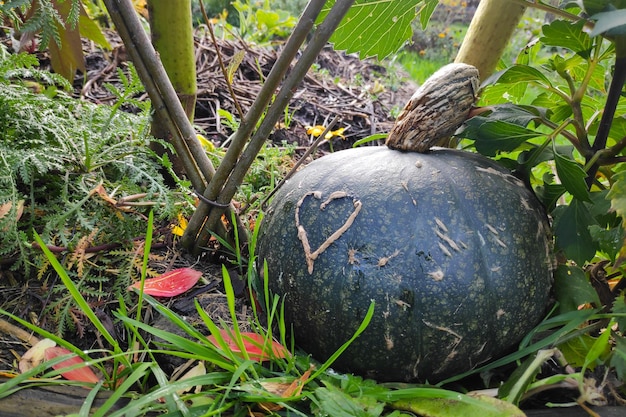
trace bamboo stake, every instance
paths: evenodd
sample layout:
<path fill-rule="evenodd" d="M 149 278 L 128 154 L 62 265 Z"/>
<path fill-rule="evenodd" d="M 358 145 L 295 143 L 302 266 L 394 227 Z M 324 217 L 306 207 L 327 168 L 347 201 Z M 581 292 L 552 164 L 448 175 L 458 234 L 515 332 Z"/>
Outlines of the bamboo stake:
<path fill-rule="evenodd" d="M 484 81 L 493 73 L 510 39 L 512 34 L 527 8 L 514 0 L 481 0 L 456 57 L 455 62 L 474 65 L 479 71 L 480 80 Z"/>

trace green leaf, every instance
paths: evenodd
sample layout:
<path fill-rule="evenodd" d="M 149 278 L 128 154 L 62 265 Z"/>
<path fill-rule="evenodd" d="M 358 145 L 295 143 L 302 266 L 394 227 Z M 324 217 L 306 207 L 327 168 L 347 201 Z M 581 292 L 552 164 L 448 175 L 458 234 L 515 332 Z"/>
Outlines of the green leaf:
<path fill-rule="evenodd" d="M 503 70 L 496 72 L 487 79 L 484 84 L 486 85 L 498 83 L 512 84 L 536 82 L 546 88 L 551 87 L 551 83 L 545 75 L 535 68 L 525 65 L 516 64 Z"/>
<path fill-rule="evenodd" d="M 82 4 L 80 4 L 80 12 L 78 26 L 81 36 L 82 36 L 94 42 L 98 45 L 107 50 L 111 50 L 112 48 L 110 44 L 104 35 L 100 27 L 89 17 L 84 9 Z"/>
<path fill-rule="evenodd" d="M 578 265 L 582 266 L 594 256 L 597 248 L 589 232 L 589 225 L 597 224 L 584 203 L 574 197 L 568 207 L 555 210 L 552 214 L 556 216 L 554 230 L 557 249 L 563 250 L 568 258 L 574 261 Z"/>
<path fill-rule="evenodd" d="M 598 225 L 592 225 L 589 229 L 592 237 L 595 242 L 597 242 L 600 251 L 607 255 L 612 262 L 615 262 L 616 258 L 620 251 L 624 243 L 624 230 L 620 227 L 606 229 Z"/>
<path fill-rule="evenodd" d="M 545 117 L 546 109 L 530 106 L 523 106 L 510 103 L 506 103 L 493 106 L 490 106 L 491 112 L 488 116 L 488 120 L 493 121 L 498 120 L 514 124 L 519 126 L 526 127 L 531 121 L 540 120 L 541 116 Z"/>
<path fill-rule="evenodd" d="M 581 367 L 585 364 L 585 359 L 595 340 L 593 337 L 588 334 L 583 334 L 575 338 L 570 339 L 558 346 L 567 361 L 567 363 L 575 367 Z"/>
<path fill-rule="evenodd" d="M 545 184 L 536 188 L 535 192 L 537 196 L 544 206 L 551 212 L 554 208 L 559 199 L 566 191 L 564 186 L 560 184 L 551 184 L 543 183 Z"/>
<path fill-rule="evenodd" d="M 607 196 L 611 203 L 611 208 L 618 216 L 622 217 L 623 225 L 626 226 L 626 171 L 622 171 L 617 173 L 613 176 L 614 181 L 609 192 Z"/>
<path fill-rule="evenodd" d="M 467 120 L 465 129 L 460 136 L 474 140 L 476 149 L 482 154 L 488 156 L 495 156 L 498 151 L 513 151 L 529 139 L 543 135 L 543 133 L 526 128 L 512 123 L 496 120 L 493 121 L 483 117 L 475 117 Z"/>
<path fill-rule="evenodd" d="M 623 335 L 626 330 L 626 300 L 625 295 L 621 295 L 615 298 L 612 310 L 612 313 L 616 314 L 615 319 L 618 325 L 620 331 Z M 617 316 L 617 314 L 622 314 L 625 316 Z"/>
<path fill-rule="evenodd" d="M 542 27 L 543 35 L 540 40 L 544 45 L 551 46 L 561 47 L 569 49 L 583 57 L 588 57 L 592 46 L 592 42 L 588 34 L 583 31 L 584 24 L 584 20 L 572 23 L 568 21 L 560 20 L 556 20 L 551 23 Z"/>
<path fill-rule="evenodd" d="M 626 338 L 614 336 L 615 346 L 613 350 L 613 354 L 610 361 L 610 366 L 614 368 L 620 381 L 624 381 L 626 377 Z"/>
<path fill-rule="evenodd" d="M 465 402 L 452 399 L 438 398 L 418 398 L 396 402 L 391 405 L 394 408 L 411 412 L 419 415 L 431 417 L 446 417 L 469 416 L 494 417 L 521 417 L 526 415 L 521 410 L 511 403 L 487 396 L 476 395 L 471 397 L 481 402 L 478 404 Z"/>
<path fill-rule="evenodd" d="M 568 192 L 581 201 L 591 202 L 585 180 L 587 174 L 578 163 L 560 154 L 554 148 L 554 159 L 557 173 L 561 182 Z"/>
<path fill-rule="evenodd" d="M 334 44 L 334 48 L 338 50 L 345 50 L 349 53 L 358 52 L 361 59 L 372 56 L 382 59 L 395 52 L 412 36 L 411 22 L 416 18 L 416 7 L 421 0 L 356 0 L 331 37 L 330 42 Z M 317 20 L 318 24 L 326 17 L 334 4 L 336 0 L 328 0 Z"/>
<path fill-rule="evenodd" d="M 319 402 L 321 410 L 325 415 L 340 417 L 376 417 L 381 415 L 384 409 L 385 404 L 376 400 L 375 398 L 368 396 L 361 396 L 357 398 L 351 396 L 345 393 L 340 389 L 329 384 L 327 387 L 320 387 L 315 390 L 315 395 Z"/>
<path fill-rule="evenodd" d="M 611 330 L 610 330 L 614 323 L 612 319 L 607 326 L 604 332 L 600 334 L 600 336 L 596 338 L 593 344 L 587 353 L 583 366 L 583 374 L 585 369 L 593 369 L 595 362 L 602 357 L 606 356 L 607 353 L 610 352 L 611 348 L 609 341 L 610 340 Z"/>
<path fill-rule="evenodd" d="M 431 16 L 439 3 L 439 0 L 426 0 L 425 4 L 422 7 L 419 12 L 419 18 L 422 30 L 426 29 Z"/>
<path fill-rule="evenodd" d="M 554 291 L 556 298 L 559 303 L 559 312 L 562 314 L 571 311 L 577 310 L 580 305 L 591 303 L 597 306 L 601 304 L 597 293 L 589 281 L 583 270 L 577 266 L 559 265 L 555 273 Z"/>

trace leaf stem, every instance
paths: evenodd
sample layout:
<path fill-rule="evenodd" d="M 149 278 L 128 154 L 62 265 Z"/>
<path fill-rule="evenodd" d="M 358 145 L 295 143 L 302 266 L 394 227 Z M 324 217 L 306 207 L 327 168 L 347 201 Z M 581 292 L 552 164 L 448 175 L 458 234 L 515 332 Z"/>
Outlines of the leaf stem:
<path fill-rule="evenodd" d="M 614 74 L 610 85 L 604 110 L 594 142 L 591 149 L 594 153 L 591 157 L 587 157 L 587 161 L 586 165 L 590 165 L 586 182 L 589 189 L 593 183 L 598 167 L 597 160 L 599 157 L 598 153 L 605 148 L 614 115 L 621 95 L 622 89 L 626 80 L 626 57 L 616 56 L 614 70 Z"/>

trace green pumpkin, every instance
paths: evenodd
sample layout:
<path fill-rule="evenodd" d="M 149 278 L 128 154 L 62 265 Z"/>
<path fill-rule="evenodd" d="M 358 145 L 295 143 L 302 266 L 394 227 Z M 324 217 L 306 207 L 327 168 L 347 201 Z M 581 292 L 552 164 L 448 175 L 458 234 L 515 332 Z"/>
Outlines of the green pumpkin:
<path fill-rule="evenodd" d="M 267 262 L 269 289 L 284 298 L 286 325 L 293 328 L 296 344 L 319 361 L 324 361 L 352 336 L 362 321 L 371 301 L 375 300 L 375 313 L 368 327 L 333 365 L 336 370 L 355 373 L 382 381 L 439 381 L 482 365 L 509 352 L 543 317 L 549 302 L 552 279 L 552 261 L 548 222 L 541 204 L 523 183 L 493 161 L 476 154 L 446 149 L 437 149 L 425 154 L 400 152 L 383 147 L 365 147 L 337 152 L 316 160 L 294 175 L 276 194 L 263 221 L 258 241 L 259 263 Z"/>

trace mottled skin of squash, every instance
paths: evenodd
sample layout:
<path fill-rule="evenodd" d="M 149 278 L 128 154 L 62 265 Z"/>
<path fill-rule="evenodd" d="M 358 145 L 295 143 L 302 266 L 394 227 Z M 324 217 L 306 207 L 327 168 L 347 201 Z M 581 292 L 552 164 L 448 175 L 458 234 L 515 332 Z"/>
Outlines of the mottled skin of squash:
<path fill-rule="evenodd" d="M 423 381 L 436 382 L 479 366 L 508 352 L 543 318 L 549 301 L 552 278 L 552 260 L 548 221 L 541 205 L 523 183 L 492 161 L 475 154 L 439 148 L 426 154 L 400 152 L 383 147 L 365 147 L 335 153 L 319 159 L 297 173 L 275 196 L 264 219 L 258 241 L 259 262 L 267 261 L 269 289 L 284 298 L 287 327 L 293 326 L 296 344 L 322 362 L 354 334 L 363 319 L 372 299 L 376 302 L 374 317 L 366 330 L 332 366 L 337 370 L 356 373 L 382 381 Z"/>

